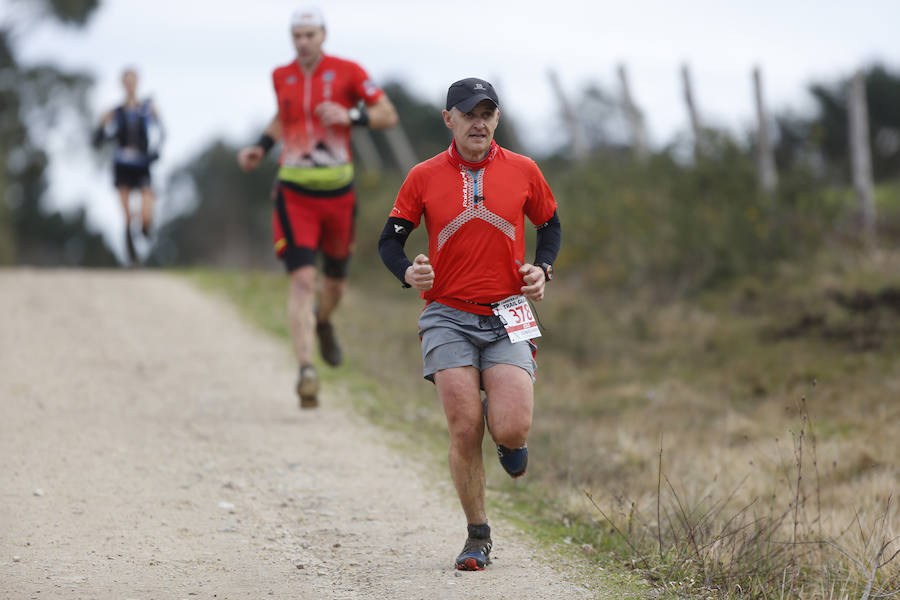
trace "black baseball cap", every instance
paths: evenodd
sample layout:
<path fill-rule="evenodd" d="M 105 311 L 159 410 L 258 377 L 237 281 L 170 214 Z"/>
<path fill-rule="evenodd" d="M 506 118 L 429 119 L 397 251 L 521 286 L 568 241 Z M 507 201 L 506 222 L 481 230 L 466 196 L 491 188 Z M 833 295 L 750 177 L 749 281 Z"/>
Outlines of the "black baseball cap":
<path fill-rule="evenodd" d="M 484 80 L 476 78 L 467 78 L 455 82 L 449 87 L 447 95 L 446 110 L 450 110 L 455 107 L 462 112 L 466 113 L 471 111 L 478 103 L 484 100 L 490 100 L 495 106 L 499 107 L 499 102 L 498 97 L 492 85 L 488 82 Z"/>

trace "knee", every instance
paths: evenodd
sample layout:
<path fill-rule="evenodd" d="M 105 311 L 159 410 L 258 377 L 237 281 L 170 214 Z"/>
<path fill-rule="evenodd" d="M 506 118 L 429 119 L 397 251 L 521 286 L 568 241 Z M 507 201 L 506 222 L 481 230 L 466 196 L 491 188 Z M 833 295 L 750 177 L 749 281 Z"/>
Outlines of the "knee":
<path fill-rule="evenodd" d="M 517 448 L 526 444 L 531 425 L 531 418 L 524 415 L 517 415 L 515 416 L 508 416 L 497 423 L 491 423 L 490 428 L 491 434 L 496 444 L 505 446 L 511 448 Z"/>
<path fill-rule="evenodd" d="M 484 432 L 483 421 L 471 419 L 455 419 L 448 422 L 448 427 L 451 446 L 459 451 L 470 451 L 481 452 L 481 445 Z"/>
<path fill-rule="evenodd" d="M 291 273 L 290 281 L 291 291 L 294 296 L 312 296 L 315 289 L 315 272 L 311 269 L 301 268 Z"/>
<path fill-rule="evenodd" d="M 324 292 L 334 296 L 342 294 L 343 291 L 346 285 L 346 279 L 336 279 L 326 275 L 323 279 L 322 287 Z"/>

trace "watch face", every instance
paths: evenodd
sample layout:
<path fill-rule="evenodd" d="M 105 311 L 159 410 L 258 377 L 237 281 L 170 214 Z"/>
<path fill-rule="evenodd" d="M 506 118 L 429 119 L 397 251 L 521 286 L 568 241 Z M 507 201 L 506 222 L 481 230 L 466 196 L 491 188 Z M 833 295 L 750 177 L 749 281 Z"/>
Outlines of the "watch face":
<path fill-rule="evenodd" d="M 354 107 L 355 108 L 350 108 L 348 111 L 348 115 L 352 122 L 360 118 L 360 113 L 359 109 Z"/>

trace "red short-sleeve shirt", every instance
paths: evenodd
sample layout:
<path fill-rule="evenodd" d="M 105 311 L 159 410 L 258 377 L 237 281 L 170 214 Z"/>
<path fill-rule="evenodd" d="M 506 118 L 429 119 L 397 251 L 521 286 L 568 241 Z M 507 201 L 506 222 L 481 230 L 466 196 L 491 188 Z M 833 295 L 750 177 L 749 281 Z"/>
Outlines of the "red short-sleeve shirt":
<path fill-rule="evenodd" d="M 306 74 L 296 60 L 273 71 L 273 81 L 278 103 L 279 114 L 282 130 L 282 151 L 279 164 L 291 166 L 306 167 L 336 166 L 351 163 L 350 127 L 324 127 L 313 112 L 320 103 L 330 100 L 349 108 L 361 100 L 371 106 L 384 92 L 372 82 L 364 69 L 355 62 L 324 54 L 312 73 Z"/>
<path fill-rule="evenodd" d="M 469 163 L 460 158 L 453 144 L 445 152 L 415 166 L 409 173 L 397 196 L 391 216 L 411 221 L 417 228 L 424 216 L 429 242 L 429 258 L 435 273 L 434 287 L 420 294 L 428 302 L 436 301 L 472 313 L 488 315 L 493 311 L 485 305 L 519 293 L 524 283 L 518 269 L 525 261 L 524 216 L 537 226 L 551 219 L 557 208 L 557 203 L 541 172 L 533 160 L 505 149 L 494 143 L 485 159 L 478 163 Z"/>

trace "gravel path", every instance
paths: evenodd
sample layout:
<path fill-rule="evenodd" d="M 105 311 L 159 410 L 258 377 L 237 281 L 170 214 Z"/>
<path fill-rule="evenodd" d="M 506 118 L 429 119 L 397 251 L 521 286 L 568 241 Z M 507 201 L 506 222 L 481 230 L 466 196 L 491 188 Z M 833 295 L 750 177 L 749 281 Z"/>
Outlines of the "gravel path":
<path fill-rule="evenodd" d="M 230 304 L 197 291 L 187 282 L 165 274 L 142 272 L 0 270 L 0 598 L 193 599 L 277 598 L 356 599 L 571 599 L 593 595 L 547 564 L 520 534 L 494 520 L 494 564 L 481 573 L 456 573 L 451 564 L 463 541 L 465 523 L 446 474 L 438 485 L 423 475 L 414 459 L 388 447 L 382 432 L 331 402 L 341 389 L 325 390 L 321 410 L 299 412 L 292 394 L 294 368 L 288 348 L 241 321 Z"/>

